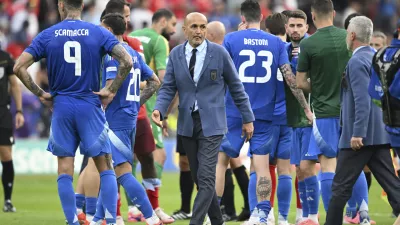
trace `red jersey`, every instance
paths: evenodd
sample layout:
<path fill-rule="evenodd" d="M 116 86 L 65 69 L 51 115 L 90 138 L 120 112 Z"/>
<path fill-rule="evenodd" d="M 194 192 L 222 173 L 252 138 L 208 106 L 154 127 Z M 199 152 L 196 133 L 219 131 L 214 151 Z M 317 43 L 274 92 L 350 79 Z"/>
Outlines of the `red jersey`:
<path fill-rule="evenodd" d="M 137 38 L 133 37 L 128 37 L 125 33 L 123 36 L 123 40 L 133 49 L 139 53 L 143 58 L 145 60 L 144 58 L 143 49 L 142 43 Z M 140 108 L 137 119 L 139 120 L 144 119 L 147 117 L 147 112 L 145 106 L 145 104 L 143 104 Z"/>

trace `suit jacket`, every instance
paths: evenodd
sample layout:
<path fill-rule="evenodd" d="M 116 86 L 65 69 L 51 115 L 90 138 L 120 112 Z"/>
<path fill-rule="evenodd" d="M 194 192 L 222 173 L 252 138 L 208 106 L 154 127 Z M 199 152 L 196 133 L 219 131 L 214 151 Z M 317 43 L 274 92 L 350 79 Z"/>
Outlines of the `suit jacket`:
<path fill-rule="evenodd" d="M 225 106 L 225 99 L 226 87 L 228 87 L 231 95 L 242 116 L 243 123 L 254 122 L 254 116 L 250 104 L 249 99 L 239 78 L 235 67 L 231 58 L 226 50 L 222 46 L 206 41 L 208 46 L 206 55 L 197 86 L 191 77 L 187 64 L 185 54 L 185 46 L 187 42 L 177 46 L 171 51 L 167 65 L 164 81 L 158 93 L 156 104 L 154 109 L 160 111 L 161 115 L 165 115 L 166 111 L 175 95 L 177 91 L 179 95 L 179 106 L 178 127 L 177 131 L 179 135 L 193 137 L 193 120 L 191 115 L 195 100 L 197 101 L 204 136 L 222 135 L 227 132 L 227 128 Z"/>
<path fill-rule="evenodd" d="M 389 142 L 389 138 L 384 126 L 382 118 L 382 110 L 372 102 L 372 100 L 368 92 L 368 87 L 370 80 L 373 54 L 376 52 L 368 46 L 367 47 L 363 47 L 356 51 L 349 61 L 342 80 L 341 95 L 341 113 L 340 122 L 341 120 L 342 131 L 339 143 L 339 148 L 351 148 L 350 141 L 352 137 L 362 137 L 364 146 L 388 144 Z"/>

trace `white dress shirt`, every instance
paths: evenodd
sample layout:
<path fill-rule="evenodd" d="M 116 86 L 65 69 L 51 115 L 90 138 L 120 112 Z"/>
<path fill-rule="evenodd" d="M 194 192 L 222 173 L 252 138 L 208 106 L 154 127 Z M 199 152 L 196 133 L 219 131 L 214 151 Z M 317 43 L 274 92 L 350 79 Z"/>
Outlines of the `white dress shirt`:
<path fill-rule="evenodd" d="M 354 50 L 352 55 L 353 55 L 359 50 L 364 47 L 370 47 L 368 46 L 360 46 Z"/>
<path fill-rule="evenodd" d="M 194 69 L 193 79 L 195 83 L 196 87 L 199 80 L 206 55 L 207 51 L 207 42 L 204 40 L 201 45 L 200 45 L 195 49 L 197 49 L 196 56 L 196 61 Z M 188 42 L 185 46 L 185 54 L 188 67 L 189 69 L 190 60 L 192 56 L 192 52 L 193 48 Z M 193 111 L 197 111 L 198 109 L 197 101 L 196 99 L 194 109 Z"/>

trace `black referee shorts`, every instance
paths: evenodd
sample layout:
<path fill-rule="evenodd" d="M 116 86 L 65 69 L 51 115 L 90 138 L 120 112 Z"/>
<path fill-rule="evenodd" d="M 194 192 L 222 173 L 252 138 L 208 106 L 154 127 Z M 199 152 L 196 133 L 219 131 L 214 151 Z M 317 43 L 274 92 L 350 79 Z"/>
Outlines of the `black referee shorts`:
<path fill-rule="evenodd" d="M 11 128 L 4 128 L 0 127 L 0 145 L 6 146 L 10 146 L 14 144 L 15 142 L 13 134 L 13 129 Z"/>
<path fill-rule="evenodd" d="M 180 156 L 186 156 L 186 153 L 183 147 L 182 140 L 181 141 L 181 136 L 177 134 L 176 148 L 176 152 L 179 153 Z"/>

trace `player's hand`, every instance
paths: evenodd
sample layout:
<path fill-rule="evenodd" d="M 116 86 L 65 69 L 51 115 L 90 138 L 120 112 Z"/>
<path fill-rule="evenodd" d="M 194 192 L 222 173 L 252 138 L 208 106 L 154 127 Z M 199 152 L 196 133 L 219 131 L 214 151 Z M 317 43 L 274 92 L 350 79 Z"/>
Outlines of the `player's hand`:
<path fill-rule="evenodd" d="M 103 106 L 103 108 L 104 110 L 107 106 L 113 99 L 115 95 L 115 93 L 113 93 L 106 87 L 97 92 L 93 92 L 94 94 L 99 95 L 100 98 Z"/>
<path fill-rule="evenodd" d="M 247 142 L 252 138 L 254 130 L 253 123 L 254 122 L 250 122 L 250 123 L 243 124 L 242 129 L 242 133 L 241 138 L 246 137 L 245 142 Z"/>
<path fill-rule="evenodd" d="M 362 146 L 363 148 L 362 138 L 363 137 L 352 137 L 351 140 L 351 148 L 354 150 L 359 150 Z"/>
<path fill-rule="evenodd" d="M 160 112 L 158 110 L 154 110 L 152 114 L 152 120 L 158 127 L 163 128 L 163 126 L 161 120 Z"/>
<path fill-rule="evenodd" d="M 46 106 L 50 108 L 51 111 L 53 107 L 53 98 L 50 93 L 45 92 L 40 96 L 39 97 L 40 101 Z"/>
<path fill-rule="evenodd" d="M 24 117 L 22 113 L 18 112 L 17 114 L 16 112 L 15 119 L 15 123 L 16 129 L 17 129 L 21 128 L 24 124 Z"/>
<path fill-rule="evenodd" d="M 162 129 L 163 135 L 164 137 L 168 137 L 169 136 L 168 131 L 168 120 L 166 119 L 165 118 L 162 122 Z"/>
<path fill-rule="evenodd" d="M 313 124 L 314 116 L 314 115 L 309 109 L 305 109 L 304 111 L 305 113 L 309 124 Z"/>
<path fill-rule="evenodd" d="M 238 26 L 238 31 L 244 30 L 248 28 L 248 27 L 247 23 L 243 22 L 241 22 Z"/>

